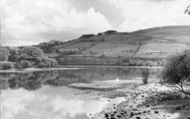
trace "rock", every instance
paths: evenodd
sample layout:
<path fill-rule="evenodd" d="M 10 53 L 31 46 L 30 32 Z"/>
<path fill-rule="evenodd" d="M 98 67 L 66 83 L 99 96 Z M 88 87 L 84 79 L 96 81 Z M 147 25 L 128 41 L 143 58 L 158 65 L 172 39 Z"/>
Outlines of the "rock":
<path fill-rule="evenodd" d="M 115 117 L 111 117 L 110 119 L 117 119 Z"/>
<path fill-rule="evenodd" d="M 176 107 L 175 111 L 176 110 L 181 110 L 181 107 Z"/>
<path fill-rule="evenodd" d="M 130 115 L 131 117 L 134 116 L 134 112 L 131 112 Z"/>
<path fill-rule="evenodd" d="M 159 112 L 160 111 L 155 111 L 155 114 L 158 114 Z"/>
<path fill-rule="evenodd" d="M 106 113 L 105 112 L 105 117 L 108 118 L 110 116 Z"/>
<path fill-rule="evenodd" d="M 140 119 L 142 118 L 138 116 L 137 118 L 136 116 L 136 119 Z"/>
<path fill-rule="evenodd" d="M 118 119 L 119 118 L 123 117 L 121 115 L 117 115 Z"/>
<path fill-rule="evenodd" d="M 143 113 L 140 112 L 136 112 L 135 115 L 139 115 Z"/>
<path fill-rule="evenodd" d="M 146 107 L 150 107 L 150 105 L 146 105 Z"/>
<path fill-rule="evenodd" d="M 143 113 L 147 113 L 147 111 L 143 111 Z"/>

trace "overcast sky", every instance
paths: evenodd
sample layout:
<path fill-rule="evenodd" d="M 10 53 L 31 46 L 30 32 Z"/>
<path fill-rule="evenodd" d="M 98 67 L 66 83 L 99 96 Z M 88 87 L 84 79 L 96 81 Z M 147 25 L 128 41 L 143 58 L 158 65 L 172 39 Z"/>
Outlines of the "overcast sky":
<path fill-rule="evenodd" d="M 190 1 L 186 0 L 0 0 L 0 4 L 1 36 L 1 44 L 14 46 L 19 45 L 26 45 L 37 44 L 42 41 L 59 40 L 65 41 L 73 39 L 78 37 L 82 34 L 96 33 L 105 31 L 111 29 L 122 31 L 131 31 L 153 27 L 159 26 L 178 25 L 190 25 L 190 16 L 184 15 L 184 11 L 188 4 L 190 4 Z"/>

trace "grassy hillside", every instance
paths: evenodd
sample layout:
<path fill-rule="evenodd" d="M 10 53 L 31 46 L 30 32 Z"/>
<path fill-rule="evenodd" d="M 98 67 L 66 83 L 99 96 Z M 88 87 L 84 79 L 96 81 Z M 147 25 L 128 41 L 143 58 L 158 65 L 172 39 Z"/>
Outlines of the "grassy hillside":
<path fill-rule="evenodd" d="M 89 34 L 83 35 L 79 38 L 65 42 L 57 41 L 52 41 L 48 43 L 42 43 L 37 46 L 42 48 L 46 54 L 52 57 L 60 57 L 58 58 L 70 57 L 75 58 L 75 63 L 78 59 L 76 57 L 83 57 L 94 57 L 90 59 L 95 59 L 98 57 L 105 57 L 116 58 L 120 57 L 125 58 L 165 58 L 172 54 L 183 51 L 184 50 L 190 48 L 190 26 L 169 26 L 165 27 L 161 27 L 146 29 L 128 33 L 129 32 L 119 32 L 110 30 L 102 33 L 95 34 Z"/>
<path fill-rule="evenodd" d="M 72 40 L 67 42 L 64 42 L 52 41 L 48 43 L 44 43 L 39 45 L 45 52 L 50 54 L 54 52 L 55 53 L 61 53 L 67 55 L 93 56 L 102 56 L 102 55 L 111 57 L 126 56 L 141 56 L 145 57 L 146 55 L 151 56 L 156 56 L 158 55 L 160 57 L 165 56 L 172 53 L 178 52 L 187 48 L 189 48 L 190 44 L 190 26 L 169 26 L 167 27 L 163 27 L 147 29 L 129 33 L 119 32 L 113 31 L 109 31 L 95 35 L 91 34 L 84 35 L 77 39 Z"/>

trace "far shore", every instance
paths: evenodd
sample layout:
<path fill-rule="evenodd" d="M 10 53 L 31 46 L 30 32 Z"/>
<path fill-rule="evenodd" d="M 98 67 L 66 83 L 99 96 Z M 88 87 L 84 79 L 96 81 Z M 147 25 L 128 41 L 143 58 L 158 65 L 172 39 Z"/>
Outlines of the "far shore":
<path fill-rule="evenodd" d="M 75 70 L 83 68 L 95 67 L 99 68 L 97 67 L 103 68 L 103 67 L 107 68 L 105 67 L 121 68 L 151 68 L 160 69 L 163 67 L 159 66 L 127 66 L 111 65 L 63 65 L 65 66 L 61 66 L 53 68 L 34 68 L 18 69 L 14 69 L 4 70 L 0 70 L 0 73 L 26 73 L 40 71 L 46 71 L 61 70 Z"/>
<path fill-rule="evenodd" d="M 4 70 L 0 70 L 0 73 L 27 73 L 32 72 L 43 71 L 47 71 L 60 70 L 69 70 L 67 69 L 72 70 L 76 70 L 80 68 L 45 68 L 47 69 L 43 68 L 39 69 L 41 68 L 28 68 L 26 69 L 16 69 Z"/>
<path fill-rule="evenodd" d="M 159 69 L 163 67 L 161 66 L 133 66 L 119 65 L 62 65 L 62 67 L 69 68 L 75 67 L 79 68 L 83 67 L 82 68 L 88 67 L 86 68 L 91 67 L 108 67 L 121 68 L 158 68 Z"/>

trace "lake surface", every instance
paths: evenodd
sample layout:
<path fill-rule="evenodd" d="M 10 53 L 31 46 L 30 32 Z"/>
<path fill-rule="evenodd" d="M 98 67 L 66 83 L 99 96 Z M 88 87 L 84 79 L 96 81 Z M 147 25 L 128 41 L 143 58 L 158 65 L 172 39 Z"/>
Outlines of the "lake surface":
<path fill-rule="evenodd" d="M 142 77 L 142 72 L 143 68 L 132 68 L 110 67 L 90 67 L 86 68 L 85 67 L 77 69 L 69 69 L 53 71 L 35 71 L 26 73 L 0 73 L 0 115 L 1 119 L 89 119 L 95 114 L 102 111 L 102 109 L 109 105 L 110 99 L 105 97 L 98 94 L 104 92 L 111 90 L 116 90 L 120 88 L 125 88 L 132 85 L 139 85 L 143 84 Z M 156 75 L 159 71 L 159 69 L 150 69 L 150 78 L 149 83 L 156 81 Z M 110 100 L 116 103 L 118 103 L 124 99 L 121 97 L 114 98 Z"/>

